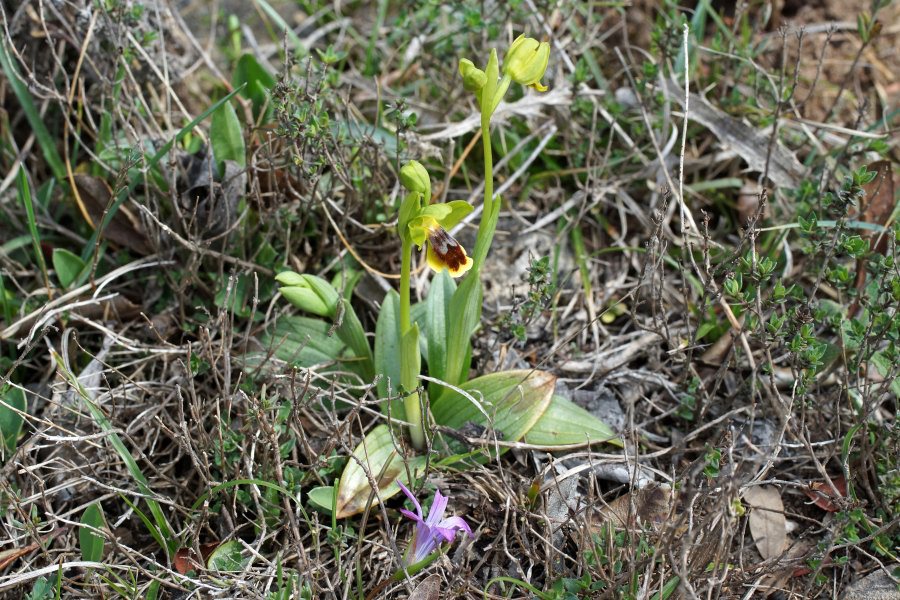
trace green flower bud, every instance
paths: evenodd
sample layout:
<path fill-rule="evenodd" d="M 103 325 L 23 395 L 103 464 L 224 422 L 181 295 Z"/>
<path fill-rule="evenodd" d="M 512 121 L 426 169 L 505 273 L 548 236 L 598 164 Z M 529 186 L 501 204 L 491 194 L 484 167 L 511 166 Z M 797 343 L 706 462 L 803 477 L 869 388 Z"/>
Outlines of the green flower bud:
<path fill-rule="evenodd" d="M 467 59 L 460 59 L 459 72 L 463 79 L 463 84 L 465 89 L 470 92 L 478 92 L 483 88 L 487 80 L 485 72 L 475 66 L 473 62 Z"/>
<path fill-rule="evenodd" d="M 411 160 L 402 167 L 400 171 L 400 178 L 402 185 L 410 191 L 422 194 L 426 202 L 430 201 L 431 195 L 430 178 L 426 169 L 417 161 Z"/>
<path fill-rule="evenodd" d="M 335 317 L 340 296 L 333 286 L 323 279 L 313 275 L 303 274 L 287 271 L 278 274 L 275 279 L 284 286 L 278 290 L 286 299 L 297 308 L 318 316 L 331 318 Z"/>
<path fill-rule="evenodd" d="M 504 59 L 503 72 L 519 84 L 529 86 L 539 91 L 546 91 L 548 88 L 540 83 L 540 79 L 544 76 L 549 63 L 550 47 L 549 42 L 539 42 L 535 39 L 526 37 L 522 34 L 514 41 Z"/>

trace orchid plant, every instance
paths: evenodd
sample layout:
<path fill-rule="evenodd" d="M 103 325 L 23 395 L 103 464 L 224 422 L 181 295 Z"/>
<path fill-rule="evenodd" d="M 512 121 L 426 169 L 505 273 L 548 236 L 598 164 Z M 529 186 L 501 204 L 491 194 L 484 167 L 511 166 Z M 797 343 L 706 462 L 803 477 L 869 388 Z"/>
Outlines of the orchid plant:
<path fill-rule="evenodd" d="M 451 455 L 464 456 L 465 448 L 454 440 L 430 434 L 429 422 L 455 429 L 474 422 L 496 439 L 525 442 L 550 449 L 563 444 L 605 442 L 619 443 L 608 426 L 555 392 L 555 376 L 536 369 L 493 373 L 470 378 L 472 339 L 480 323 L 482 304 L 481 273 L 494 237 L 502 202 L 494 193 L 491 120 L 513 83 L 542 92 L 548 89 L 541 81 L 549 65 L 550 45 L 522 35 L 512 43 L 501 66 L 496 50 L 492 50 L 483 70 L 467 59 L 460 60 L 459 71 L 465 89 L 474 95 L 480 110 L 484 164 L 484 197 L 475 245 L 471 257 L 449 231 L 474 210 L 466 201 L 431 203 L 431 178 L 423 165 L 413 159 L 400 168 L 400 181 L 407 192 L 399 204 L 397 229 L 401 244 L 400 292 L 389 292 L 381 305 L 372 350 L 365 332 L 347 297 L 338 293 L 335 286 L 314 275 L 283 272 L 277 276 L 282 295 L 295 306 L 321 318 L 281 317 L 270 337 L 278 355 L 304 366 L 320 366 L 370 383 L 375 378 L 382 407 L 393 423 L 404 422 L 412 452 L 403 457 L 397 450 L 397 428 L 374 427 L 355 450 L 335 490 L 330 487 L 313 490 L 311 501 L 333 510 L 339 518 L 362 512 L 367 504 L 391 496 L 426 463 L 422 451 L 435 448 Z M 424 248 L 426 264 L 436 273 L 425 301 L 412 305 L 411 278 L 414 253 Z M 428 386 L 421 383 L 423 357 L 428 368 Z M 379 490 L 371 490 L 372 476 L 377 476 Z"/>

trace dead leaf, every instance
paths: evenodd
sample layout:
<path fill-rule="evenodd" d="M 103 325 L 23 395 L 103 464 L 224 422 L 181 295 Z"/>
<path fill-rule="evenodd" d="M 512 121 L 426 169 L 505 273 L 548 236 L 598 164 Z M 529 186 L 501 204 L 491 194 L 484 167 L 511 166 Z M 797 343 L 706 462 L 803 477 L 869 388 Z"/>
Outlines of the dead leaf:
<path fill-rule="evenodd" d="M 183 155 L 181 160 L 184 170 L 179 179 L 180 202 L 186 229 L 194 236 L 204 239 L 220 234 L 233 226 L 238 214 L 238 203 L 246 191 L 247 171 L 231 160 L 224 161 L 224 173 L 220 178 L 211 153 L 205 150 L 195 154 Z"/>
<path fill-rule="evenodd" d="M 77 193 L 75 197 L 85 219 L 94 229 L 98 226 L 107 211 L 114 201 L 113 192 L 107 182 L 102 179 L 88 175 L 76 174 L 73 179 Z M 139 220 L 126 206 L 121 205 L 102 232 L 103 237 L 138 254 L 147 255 L 152 253 L 152 248 Z"/>
<path fill-rule="evenodd" d="M 713 105 L 699 95 L 689 94 L 690 109 L 688 118 L 704 126 L 714 134 L 722 145 L 738 154 L 749 166 L 753 172 L 767 172 L 768 178 L 779 188 L 796 188 L 806 175 L 807 170 L 792 152 L 779 141 L 769 150 L 769 139 L 770 135 L 731 116 Z M 685 101 L 684 89 L 676 82 L 667 79 L 667 87 L 670 97 L 683 106 Z"/>
<path fill-rule="evenodd" d="M 216 542 L 205 543 L 200 545 L 200 554 L 198 555 L 197 551 L 190 547 L 183 547 L 178 549 L 175 554 L 173 561 L 174 567 L 180 574 L 184 575 L 191 571 L 198 571 L 203 569 L 211 553 L 223 543 L 218 541 Z"/>
<path fill-rule="evenodd" d="M 435 573 L 429 576 L 422 581 L 409 596 L 407 600 L 437 600 L 440 598 L 441 576 Z"/>
<path fill-rule="evenodd" d="M 0 551 L 0 571 L 3 570 L 19 558 L 26 555 L 39 548 L 39 543 L 33 543 L 23 548 L 16 548 Z"/>
<path fill-rule="evenodd" d="M 842 476 L 831 478 L 832 483 L 839 495 L 835 495 L 831 485 L 826 482 L 811 482 L 808 489 L 804 490 L 806 494 L 815 505 L 828 512 L 837 512 L 841 508 L 832 501 L 836 499 L 846 497 L 846 479 Z"/>
<path fill-rule="evenodd" d="M 616 527 L 623 527 L 630 528 L 642 523 L 660 525 L 668 519 L 673 510 L 675 496 L 670 486 L 666 484 L 658 484 L 635 490 L 618 497 L 598 511 L 598 515 L 603 522 L 610 522 Z"/>
<path fill-rule="evenodd" d="M 784 556 L 779 560 L 778 567 L 767 573 L 761 578 L 759 590 L 763 592 L 767 598 L 779 592 L 786 592 L 791 579 L 805 575 L 812 571 L 804 564 L 816 547 L 810 540 L 799 540 L 789 545 Z"/>
<path fill-rule="evenodd" d="M 750 509 L 749 514 L 749 526 L 751 534 L 756 544 L 757 549 L 764 560 L 780 555 L 785 547 L 787 536 L 783 502 L 777 488 L 773 486 L 751 486 L 744 491 L 743 499 Z"/>

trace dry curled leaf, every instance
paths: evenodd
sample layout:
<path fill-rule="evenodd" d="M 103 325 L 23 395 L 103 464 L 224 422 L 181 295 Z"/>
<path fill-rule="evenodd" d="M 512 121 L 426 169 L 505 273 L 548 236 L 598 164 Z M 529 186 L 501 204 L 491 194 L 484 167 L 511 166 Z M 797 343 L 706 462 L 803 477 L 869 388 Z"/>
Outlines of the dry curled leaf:
<path fill-rule="evenodd" d="M 81 209 L 84 217 L 92 227 L 96 228 L 101 221 L 114 200 L 112 188 L 102 179 L 88 175 L 78 174 L 73 177 L 77 194 L 75 198 Z M 153 250 L 138 218 L 122 204 L 113 216 L 102 233 L 103 237 L 138 254 L 143 255 L 151 254 Z"/>
<path fill-rule="evenodd" d="M 173 561 L 174 566 L 177 572 L 184 575 L 191 571 L 198 571 L 204 567 L 208 558 L 213 551 L 222 544 L 218 541 L 200 545 L 200 553 L 190 547 L 183 547 L 178 549 L 175 554 Z"/>
<path fill-rule="evenodd" d="M 2 571 L 16 560 L 30 553 L 39 548 L 39 543 L 33 543 L 22 548 L 13 548 L 0 551 L 0 571 Z"/>
<path fill-rule="evenodd" d="M 806 494 L 815 505 L 828 512 L 837 512 L 841 508 L 833 501 L 845 497 L 847 492 L 846 479 L 842 476 L 830 478 L 834 488 L 826 482 L 811 482 L 808 489 L 804 490 Z M 838 494 L 835 496 L 835 488 Z"/>
<path fill-rule="evenodd" d="M 408 600 L 437 600 L 440 598 L 441 576 L 435 573 L 429 576 L 422 581 L 409 596 Z"/>
<path fill-rule="evenodd" d="M 762 558 L 769 559 L 780 555 L 784 549 L 787 537 L 784 507 L 779 490 L 773 486 L 751 486 L 744 491 L 743 499 L 749 508 L 749 526 L 751 535 Z"/>

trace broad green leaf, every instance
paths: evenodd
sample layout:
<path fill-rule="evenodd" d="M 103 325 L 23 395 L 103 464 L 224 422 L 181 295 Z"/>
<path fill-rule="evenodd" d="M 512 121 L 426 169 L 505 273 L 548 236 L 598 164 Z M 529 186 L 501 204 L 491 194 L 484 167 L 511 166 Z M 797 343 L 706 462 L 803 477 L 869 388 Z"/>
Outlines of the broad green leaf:
<path fill-rule="evenodd" d="M 410 311 L 410 317 L 412 322 L 418 324 L 420 333 L 419 339 L 420 349 L 420 356 L 428 357 L 428 338 L 427 301 L 412 304 Z"/>
<path fill-rule="evenodd" d="M 433 278 L 426 302 L 426 319 L 429 326 L 425 332 L 428 341 L 427 346 L 427 361 L 430 376 L 441 380 L 445 379 L 447 368 L 447 339 L 448 331 L 451 327 L 449 323 L 450 303 L 456 286 L 446 269 Z M 430 388 L 431 392 L 435 393 L 436 384 L 431 384 Z"/>
<path fill-rule="evenodd" d="M 336 333 L 350 348 L 358 361 L 356 367 L 365 382 L 371 382 L 375 375 L 373 355 L 364 329 L 349 300 L 341 297 L 340 302 L 344 312 L 338 316 L 340 324 L 337 328 Z"/>
<path fill-rule="evenodd" d="M 85 262 L 78 256 L 68 250 L 61 248 L 56 248 L 53 252 L 52 259 L 53 265 L 59 282 L 63 288 L 68 288 L 76 279 L 85 267 Z"/>
<path fill-rule="evenodd" d="M 525 434 L 524 441 L 529 444 L 544 446 L 554 446 L 574 444 L 589 442 L 606 442 L 622 447 L 622 442 L 608 425 L 595 417 L 587 411 L 564 397 L 554 394 L 547 409 L 530 430 Z"/>
<path fill-rule="evenodd" d="M 259 121 L 261 112 L 267 101 L 268 93 L 276 83 L 275 79 L 256 59 L 253 55 L 248 53 L 241 56 L 236 65 L 232 78 L 232 82 L 235 89 L 246 83 L 241 95 L 252 101 L 254 118 Z M 269 111 L 267 111 L 267 117 L 261 121 L 266 123 Z"/>
<path fill-rule="evenodd" d="M 226 572 L 234 572 L 239 571 L 243 568 L 242 545 L 236 540 L 230 540 L 218 546 L 210 555 L 207 561 L 207 566 L 211 571 Z"/>
<path fill-rule="evenodd" d="M 212 116 L 210 127 L 210 142 L 220 177 L 225 173 L 224 162 L 228 160 L 233 161 L 243 169 L 246 165 L 246 153 L 243 135 L 240 122 L 234 109 L 230 102 L 226 102 Z"/>
<path fill-rule="evenodd" d="M 102 511 L 99 503 L 93 503 L 84 510 L 81 520 L 82 525 L 79 530 L 79 544 L 83 561 L 94 562 L 99 562 L 102 560 L 105 541 L 105 537 L 93 530 L 102 530 L 105 526 L 105 522 Z"/>
<path fill-rule="evenodd" d="M 323 320 L 296 316 L 283 316 L 277 320 L 274 328 L 262 338 L 266 346 L 273 348 L 276 357 L 302 367 L 320 366 L 338 363 L 335 367 L 323 369 L 323 373 L 335 369 L 356 373 L 361 379 L 366 380 L 367 369 L 363 363 L 368 359 L 357 357 L 342 338 L 332 331 L 333 325 Z"/>
<path fill-rule="evenodd" d="M 400 381 L 400 339 L 398 322 L 399 304 L 399 296 L 396 291 L 392 290 L 386 294 L 381 306 L 376 325 L 374 361 L 376 373 L 381 375 L 377 388 L 380 400 L 386 398 L 392 394 L 396 395 Z M 402 401 L 398 400 L 392 403 L 392 415 L 402 415 Z M 382 406 L 384 411 L 385 402 Z"/>
<path fill-rule="evenodd" d="M 469 381 L 460 386 L 471 398 L 450 389 L 432 402 L 431 411 L 437 424 L 458 429 L 470 423 L 493 429 L 501 433 L 503 441 L 517 441 L 530 431 L 549 406 L 555 389 L 556 377 L 549 373 L 537 370 L 516 370 L 489 374 Z M 454 442 L 447 440 L 451 448 L 455 446 Z"/>
<path fill-rule="evenodd" d="M 451 385 L 457 385 L 467 379 L 471 355 L 471 345 L 470 340 L 480 320 L 482 304 L 482 287 L 480 279 L 476 273 L 470 273 L 463 281 L 452 295 L 447 319 L 452 325 L 448 331 L 447 342 L 447 364 L 444 380 Z"/>
<path fill-rule="evenodd" d="M 21 413 L 25 412 L 27 408 L 26 396 L 22 389 L 14 387 L 7 387 L 0 395 L 0 458 L 5 459 L 15 451 L 23 420 Z"/>
<path fill-rule="evenodd" d="M 333 510 L 334 486 L 319 486 L 309 491 L 307 498 L 311 505 L 318 510 L 319 510 L 329 513 Z"/>
<path fill-rule="evenodd" d="M 249 317 L 252 309 L 252 303 L 249 299 L 253 291 L 251 279 L 246 275 L 242 274 L 237 276 L 229 286 L 227 278 L 222 284 L 222 287 L 217 292 L 214 298 L 214 303 L 217 308 L 225 308 L 237 316 L 244 317 Z"/>
<path fill-rule="evenodd" d="M 400 491 L 397 480 L 409 484 L 408 475 L 415 477 L 417 470 L 424 467 L 426 457 L 416 456 L 405 460 L 398 452 L 399 444 L 394 441 L 390 428 L 386 425 L 378 425 L 367 435 L 354 451 L 339 481 L 335 518 L 344 518 L 364 512 L 371 496 L 373 507 L 380 500 L 386 500 Z M 373 496 L 369 475 L 378 487 L 378 496 Z"/>

